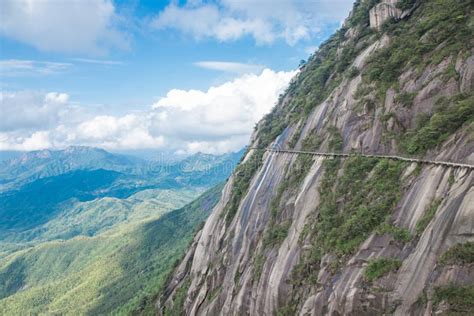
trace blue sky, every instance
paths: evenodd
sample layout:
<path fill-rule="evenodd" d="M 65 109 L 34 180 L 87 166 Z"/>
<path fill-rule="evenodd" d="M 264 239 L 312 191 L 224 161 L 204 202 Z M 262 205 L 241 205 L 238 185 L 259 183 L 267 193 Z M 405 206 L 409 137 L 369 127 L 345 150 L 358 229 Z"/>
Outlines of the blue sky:
<path fill-rule="evenodd" d="M 305 59 L 325 39 L 339 27 L 353 5 L 351 0 L 315 0 L 311 1 L 271 0 L 168 1 L 54 0 L 20 1 L 5 0 L 0 3 L 1 107 L 0 150 L 27 150 L 82 145 L 100 146 L 110 150 L 159 149 L 165 148 L 185 152 L 223 152 L 236 149 L 246 143 L 256 121 L 271 108 L 294 74 L 300 59 Z M 195 136 L 181 129 L 196 130 Z"/>

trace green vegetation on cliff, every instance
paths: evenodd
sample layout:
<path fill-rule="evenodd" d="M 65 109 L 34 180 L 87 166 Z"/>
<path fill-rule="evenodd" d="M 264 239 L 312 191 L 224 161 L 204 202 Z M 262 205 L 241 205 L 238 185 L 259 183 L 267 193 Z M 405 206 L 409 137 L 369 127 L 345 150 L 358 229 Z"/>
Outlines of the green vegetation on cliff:
<path fill-rule="evenodd" d="M 417 0 L 399 0 L 399 1 L 396 6 L 400 9 L 403 10 L 407 10 L 412 8 L 416 1 Z"/>
<path fill-rule="evenodd" d="M 263 150 L 255 150 L 251 155 L 248 161 L 242 162 L 237 166 L 234 172 L 234 179 L 230 199 L 226 206 L 226 210 L 224 214 L 227 227 L 232 221 L 238 210 L 241 200 L 247 192 L 250 185 L 251 180 L 257 170 L 258 170 L 262 163 Z"/>
<path fill-rule="evenodd" d="M 410 154 L 414 154 L 423 153 L 427 150 L 433 148 L 442 143 L 451 135 L 464 125 L 468 125 L 474 121 L 474 95 L 471 93 L 470 95 L 460 94 L 449 99 L 443 98 L 438 100 L 433 114 L 430 115 L 418 116 L 419 119 L 414 129 L 408 131 L 402 138 L 402 147 Z"/>
<path fill-rule="evenodd" d="M 312 248 L 307 253 L 303 255 L 295 269 L 295 279 L 304 282 L 314 280 L 315 271 L 319 270 L 320 260 L 324 254 L 332 253 L 342 259 L 353 252 L 370 234 L 383 224 L 386 219 L 391 213 L 401 194 L 400 189 L 400 175 L 405 166 L 404 163 L 380 159 L 369 159 L 362 157 L 356 156 L 347 159 L 342 166 L 342 176 L 337 176 L 342 162 L 338 159 L 329 159 L 324 162 L 325 173 L 320 186 L 320 203 L 318 209 L 319 215 L 316 222 L 310 227 L 305 227 L 301 240 L 309 236 Z"/>
<path fill-rule="evenodd" d="M 457 265 L 474 264 L 474 242 L 467 242 L 463 243 L 457 244 L 447 250 L 439 259 L 439 263 L 443 265 Z"/>
<path fill-rule="evenodd" d="M 442 309 L 449 315 L 470 315 L 474 309 L 474 286 L 460 286 L 452 284 L 450 285 L 435 288 L 433 302 L 435 306 L 439 306 L 440 303 L 445 302 L 448 304 L 448 307 Z"/>
<path fill-rule="evenodd" d="M 436 214 L 437 211 L 441 203 L 441 200 L 437 199 L 433 201 L 432 202 L 425 211 L 421 218 L 419 220 L 416 225 L 416 233 L 421 234 L 429 224 Z"/>
<path fill-rule="evenodd" d="M 399 259 L 389 258 L 380 258 L 369 261 L 365 271 L 364 272 L 364 277 L 367 281 L 371 282 L 383 276 L 392 271 L 398 270 L 401 265 L 401 261 Z"/>
<path fill-rule="evenodd" d="M 420 71 L 431 65 L 438 65 L 445 57 L 455 56 L 460 52 L 468 52 L 470 48 L 470 42 L 472 35 L 472 26 L 470 20 L 470 0 L 435 0 L 433 1 L 422 1 L 420 9 L 415 11 L 413 16 L 409 19 L 395 22 L 387 30 L 390 37 L 390 45 L 380 50 L 370 58 L 367 68 L 363 76 L 365 84 L 372 84 L 376 87 L 378 99 L 383 102 L 387 88 L 398 88 L 398 77 L 410 67 Z"/>
<path fill-rule="evenodd" d="M 401 228 L 391 224 L 385 222 L 381 225 L 378 228 L 376 232 L 379 234 L 384 234 L 386 233 L 392 235 L 395 240 L 399 242 L 405 243 L 410 241 L 412 239 L 412 235 L 410 234 L 409 230 L 405 228 Z"/>

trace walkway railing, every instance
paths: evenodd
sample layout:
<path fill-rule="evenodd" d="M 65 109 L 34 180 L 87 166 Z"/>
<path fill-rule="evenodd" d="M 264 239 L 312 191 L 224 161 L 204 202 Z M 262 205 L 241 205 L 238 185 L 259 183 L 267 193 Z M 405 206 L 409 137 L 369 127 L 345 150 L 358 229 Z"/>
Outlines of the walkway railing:
<path fill-rule="evenodd" d="M 447 167 L 456 168 L 463 168 L 467 169 L 472 170 L 474 169 L 474 165 L 464 163 L 443 161 L 404 157 L 403 156 L 389 155 L 366 154 L 362 153 L 346 153 L 324 152 L 301 151 L 295 150 L 288 150 L 280 149 L 264 148 L 250 147 L 250 149 L 263 150 L 269 152 L 279 153 L 296 154 L 301 154 L 317 156 L 328 157 L 341 157 L 345 158 L 350 157 L 359 156 L 371 158 L 378 158 L 394 160 L 402 161 L 425 164 L 434 165 L 439 165 Z"/>

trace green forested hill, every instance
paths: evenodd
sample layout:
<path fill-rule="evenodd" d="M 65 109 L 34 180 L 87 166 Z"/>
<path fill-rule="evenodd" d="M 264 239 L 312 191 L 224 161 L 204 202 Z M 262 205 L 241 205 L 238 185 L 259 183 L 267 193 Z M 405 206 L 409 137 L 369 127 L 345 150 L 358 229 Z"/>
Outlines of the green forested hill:
<path fill-rule="evenodd" d="M 26 153 L 19 157 L 0 163 L 0 215 L 0 258 L 7 251 L 24 246 L 25 242 L 34 242 L 58 239 L 68 239 L 78 235 L 91 236 L 120 224 L 159 216 L 164 212 L 181 207 L 209 188 L 226 179 L 241 156 L 242 152 L 217 156 L 198 154 L 191 156 L 180 162 L 174 162 L 168 165 L 136 158 L 112 154 L 100 149 L 84 147 L 75 147 L 60 151 L 52 151 L 48 150 Z"/>
<path fill-rule="evenodd" d="M 180 258 L 195 232 L 196 227 L 205 219 L 219 198 L 222 186 L 220 185 L 202 194 L 200 198 L 182 208 L 164 215 L 156 220 L 143 221 L 121 226 L 92 237 L 77 237 L 69 240 L 45 242 L 11 255 L 0 261 L 0 302 L 0 315 L 51 314 L 88 314 L 93 315 L 116 312 L 125 314 L 146 305 L 147 301 L 151 299 L 150 293 L 155 293 L 162 283 L 165 276 L 176 260 Z"/>
<path fill-rule="evenodd" d="M 227 178 L 242 152 L 217 156 L 198 154 L 168 165 L 109 153 L 101 149 L 82 147 L 74 147 L 61 151 L 47 150 L 27 153 L 0 163 L 0 315 L 72 314 L 107 314 L 115 312 L 125 313 L 145 305 L 148 293 L 155 293 L 167 272 L 182 255 L 197 227 L 206 217 L 220 196 L 221 186 L 205 192 Z"/>

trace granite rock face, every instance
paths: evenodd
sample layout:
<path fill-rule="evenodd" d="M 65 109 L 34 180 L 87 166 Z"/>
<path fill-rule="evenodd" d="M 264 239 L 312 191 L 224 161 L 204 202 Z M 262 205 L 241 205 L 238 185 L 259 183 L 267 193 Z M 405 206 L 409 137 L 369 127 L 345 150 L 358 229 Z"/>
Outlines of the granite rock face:
<path fill-rule="evenodd" d="M 376 5 L 369 11 L 370 17 L 370 27 L 378 29 L 383 25 L 383 23 L 391 18 L 395 19 L 399 19 L 402 15 L 402 11 L 395 6 L 400 0 L 383 0 L 382 2 Z"/>
<path fill-rule="evenodd" d="M 346 206 L 352 196 L 337 195 L 346 173 L 358 171 L 357 166 L 349 167 L 351 159 L 340 161 L 332 178 L 328 177 L 331 158 L 316 157 L 304 159 L 296 155 L 266 152 L 250 149 L 243 160 L 244 165 L 256 160 L 258 164 L 238 202 L 234 216 L 229 218 L 229 209 L 243 173 L 239 170 L 227 181 L 222 198 L 176 269 L 157 303 L 159 313 L 176 307 L 185 315 L 329 315 L 426 315 L 448 312 L 450 303 L 435 301 L 436 289 L 453 284 L 459 287 L 474 285 L 474 270 L 471 265 L 458 264 L 442 265 L 439 258 L 455 245 L 474 241 L 474 174 L 471 170 L 429 165 L 387 163 L 389 167 L 399 166 L 393 205 L 384 207 L 377 226 L 359 232 L 364 237 L 354 243 L 350 251 L 341 253 L 329 247 L 310 265 L 304 265 L 318 247 L 313 234 L 317 234 L 321 219 L 327 214 L 327 194 L 334 193 L 335 212 L 343 218 L 346 212 L 354 212 Z M 405 66 L 396 80 L 396 84 L 385 89 L 381 98 L 375 86 L 367 82 L 366 73 L 373 71 L 373 56 L 384 50 L 391 49 L 393 35 L 376 33 L 364 42 L 347 67 L 354 74 L 344 75 L 331 86 L 335 73 L 329 74 L 325 87 L 333 87 L 322 101 L 315 102 L 308 113 L 288 121 L 268 145 L 284 149 L 307 150 L 309 145 L 319 151 L 334 151 L 334 143 L 339 144 L 341 151 L 401 155 L 404 149 L 398 138 L 417 127 L 419 119 L 438 112 L 443 100 L 462 98 L 472 103 L 474 49 L 445 56 L 440 62 L 417 68 Z M 436 160 L 450 160 L 474 164 L 473 122 L 468 120 L 465 124 L 443 136 L 441 143 L 422 152 L 424 158 Z M 258 124 L 248 147 L 260 147 L 267 134 L 269 120 L 276 121 L 286 115 L 294 117 L 298 94 L 292 92 L 295 87 L 290 85 L 289 91 L 281 98 L 274 111 L 278 114 L 268 117 Z M 371 185 L 369 180 L 376 177 L 377 169 L 373 169 L 364 176 L 351 178 L 349 185 L 366 192 L 367 206 L 372 200 L 383 199 L 384 194 L 374 194 L 379 183 Z M 383 258 L 394 259 L 397 267 L 370 281 L 366 277 L 367 266 Z M 337 54 L 344 56 L 344 48 L 369 24 L 344 31 L 345 38 L 338 45 Z M 383 6 L 394 6 L 397 1 L 385 1 L 370 10 L 370 27 L 373 12 L 377 12 L 379 27 L 382 17 L 401 12 L 380 13 Z M 294 83 L 305 87 L 303 77 L 322 61 L 317 60 L 304 66 Z M 307 90 L 308 102 L 316 98 L 312 90 Z M 337 234 L 344 234 L 345 227 L 357 227 L 356 223 L 342 227 Z M 414 15 L 423 16 L 423 4 Z M 301 266 L 310 268 L 301 273 Z M 364 209 L 363 202 L 356 207 Z M 302 162 L 304 171 L 300 173 Z"/>

